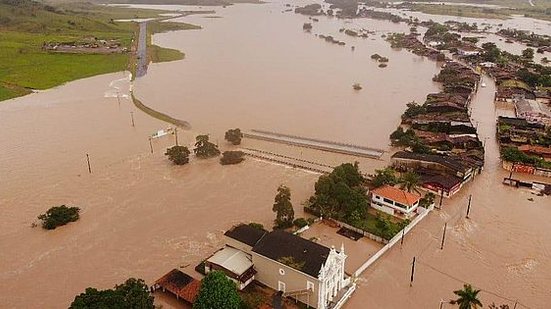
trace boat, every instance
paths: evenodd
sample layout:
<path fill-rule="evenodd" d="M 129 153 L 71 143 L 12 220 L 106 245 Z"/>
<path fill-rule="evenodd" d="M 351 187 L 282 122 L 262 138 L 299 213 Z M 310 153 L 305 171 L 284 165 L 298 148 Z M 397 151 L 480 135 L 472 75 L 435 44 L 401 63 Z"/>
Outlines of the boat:
<path fill-rule="evenodd" d="M 362 88 L 360 84 L 359 83 L 355 83 L 354 85 L 353 83 L 353 89 L 356 90 L 361 90 Z"/>
<path fill-rule="evenodd" d="M 482 82 L 481 85 L 481 87 L 484 87 L 482 88 L 486 87 L 486 83 Z"/>
<path fill-rule="evenodd" d="M 168 128 L 163 130 L 164 129 L 159 130 L 151 135 L 151 138 L 159 138 L 166 135 L 175 133 L 173 128 Z"/>

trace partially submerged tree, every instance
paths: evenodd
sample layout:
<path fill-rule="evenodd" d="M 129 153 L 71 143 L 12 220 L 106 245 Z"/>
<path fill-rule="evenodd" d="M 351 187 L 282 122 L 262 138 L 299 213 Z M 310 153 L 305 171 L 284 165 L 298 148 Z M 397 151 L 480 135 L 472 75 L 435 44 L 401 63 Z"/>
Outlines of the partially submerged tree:
<path fill-rule="evenodd" d="M 289 188 L 283 185 L 282 185 L 277 189 L 277 193 L 275 197 L 273 206 L 272 210 L 276 213 L 275 226 L 279 228 L 284 228 L 292 226 L 294 217 L 294 212 L 293 207 L 291 201 L 291 192 Z"/>
<path fill-rule="evenodd" d="M 227 278 L 223 272 L 217 271 L 211 271 L 202 280 L 200 289 L 196 300 L 193 305 L 193 309 L 211 309 L 215 308 L 234 309 L 239 309 L 242 301 L 237 291 L 237 288 L 234 282 Z"/>
<path fill-rule="evenodd" d="M 225 138 L 226 140 L 234 145 L 238 145 L 240 144 L 243 137 L 243 135 L 240 129 L 238 128 L 234 129 L 232 129 L 228 130 L 225 134 Z"/>
<path fill-rule="evenodd" d="M 86 289 L 84 293 L 76 296 L 69 308 L 72 309 L 113 308 L 128 309 L 154 309 L 154 298 L 150 293 L 148 287 L 142 279 L 130 278 L 120 285 L 115 286 L 114 289 L 100 290 L 90 287 Z"/>
<path fill-rule="evenodd" d="M 222 157 L 219 162 L 223 165 L 237 164 L 240 163 L 246 159 L 244 157 L 245 153 L 241 151 L 226 151 L 222 153 Z"/>
<path fill-rule="evenodd" d="M 190 152 L 188 148 L 184 146 L 179 146 L 177 145 L 167 149 L 165 155 L 167 155 L 170 161 L 177 165 L 183 165 L 188 163 L 189 162 L 189 158 Z"/>
<path fill-rule="evenodd" d="M 217 156 L 221 153 L 220 152 L 217 145 L 213 144 L 214 143 L 209 142 L 209 136 L 207 135 L 197 135 L 196 140 L 194 152 L 197 157 L 202 158 L 209 158 Z"/>
<path fill-rule="evenodd" d="M 450 304 L 457 304 L 460 309 L 477 309 L 482 307 L 482 303 L 478 298 L 478 294 L 481 290 L 473 289 L 470 284 L 464 284 L 463 289 L 452 292 L 459 297 L 458 298 L 450 301 Z"/>
<path fill-rule="evenodd" d="M 64 225 L 68 223 L 77 221 L 79 219 L 79 215 L 80 209 L 77 207 L 68 207 L 64 205 L 52 207 L 43 214 L 38 216 L 38 219 L 42 220 L 42 228 L 50 230 L 55 229 L 56 227 Z"/>

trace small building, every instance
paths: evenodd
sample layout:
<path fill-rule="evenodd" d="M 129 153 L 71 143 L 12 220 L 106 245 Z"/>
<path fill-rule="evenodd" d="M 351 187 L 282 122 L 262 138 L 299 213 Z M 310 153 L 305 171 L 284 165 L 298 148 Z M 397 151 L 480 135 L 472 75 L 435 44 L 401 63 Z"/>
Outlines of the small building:
<path fill-rule="evenodd" d="M 528 155 L 532 155 L 537 156 L 543 158 L 547 161 L 551 161 L 551 147 L 546 147 L 534 145 L 523 145 L 517 148 L 519 149 L 519 150 Z"/>
<path fill-rule="evenodd" d="M 410 170 L 427 169 L 439 174 L 445 175 L 446 174 L 455 176 L 461 179 L 463 183 L 468 181 L 479 172 L 479 167 L 472 164 L 457 156 L 448 156 L 432 154 L 423 154 L 401 151 L 394 154 L 391 158 L 394 166 L 399 170 Z"/>
<path fill-rule="evenodd" d="M 186 274 L 177 269 L 173 269 L 159 279 L 152 285 L 152 289 L 155 290 L 162 289 L 163 293 L 167 291 L 174 295 L 178 299 L 182 299 L 190 304 L 194 303 L 198 295 L 201 285 L 201 281 L 197 280 Z"/>
<path fill-rule="evenodd" d="M 479 64 L 481 67 L 486 68 L 495 68 L 497 66 L 496 63 L 490 62 L 483 62 Z"/>
<path fill-rule="evenodd" d="M 371 191 L 371 206 L 376 209 L 391 215 L 403 218 L 411 218 L 416 213 L 416 209 L 418 208 L 421 197 L 419 194 L 411 193 L 391 186 L 385 185 Z"/>
<path fill-rule="evenodd" d="M 478 48 L 470 46 L 466 46 L 459 48 L 458 51 L 457 51 L 460 56 L 475 56 L 480 54 L 480 50 Z"/>
<path fill-rule="evenodd" d="M 542 124 L 547 126 L 551 125 L 551 111 L 549 107 L 542 103 L 535 100 L 522 99 L 515 102 L 515 110 L 517 117 L 525 119 L 529 122 Z"/>
<path fill-rule="evenodd" d="M 342 246 L 339 252 L 333 248 L 329 248 L 296 235 L 280 230 L 269 232 L 245 225 L 238 225 L 225 233 L 228 246 L 242 251 L 250 257 L 255 271 L 255 280 L 269 287 L 282 292 L 284 297 L 291 297 L 313 308 L 324 309 L 330 308 L 330 304 L 339 300 L 343 296 L 350 286 L 350 279 L 345 276 L 344 268 L 347 257 Z"/>
<path fill-rule="evenodd" d="M 205 261 L 205 273 L 208 273 L 212 271 L 221 271 L 229 278 L 236 283 L 239 290 L 243 290 L 246 286 L 254 280 L 256 272 L 253 265 L 251 256 L 240 250 L 229 246 L 228 246 L 218 251 Z"/>
<path fill-rule="evenodd" d="M 420 174 L 420 180 L 422 184 L 422 189 L 433 193 L 437 196 L 441 196 L 443 197 L 450 198 L 460 190 L 462 185 L 461 179 L 457 177 L 449 175 L 431 174 Z"/>

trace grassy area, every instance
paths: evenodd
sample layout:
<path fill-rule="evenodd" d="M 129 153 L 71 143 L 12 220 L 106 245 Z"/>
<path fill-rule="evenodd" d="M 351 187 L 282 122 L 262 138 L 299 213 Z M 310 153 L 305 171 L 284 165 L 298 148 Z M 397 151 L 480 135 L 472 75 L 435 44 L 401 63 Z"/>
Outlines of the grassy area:
<path fill-rule="evenodd" d="M 185 54 L 178 50 L 160 47 L 152 44 L 151 41 L 151 35 L 155 33 L 159 33 L 171 31 L 182 30 L 194 30 L 201 29 L 201 27 L 195 25 L 183 23 L 169 22 L 149 22 L 147 27 L 148 31 L 148 55 L 151 61 L 155 63 L 166 62 L 180 60 L 184 58 Z"/>
<path fill-rule="evenodd" d="M 420 3 L 411 5 L 413 10 L 429 14 L 457 16 L 479 18 L 487 18 L 502 19 L 509 18 L 513 15 L 520 15 L 537 19 L 551 21 L 551 0 L 533 0 L 534 6 L 531 6 L 528 0 L 447 0 L 443 2 L 471 3 L 473 4 L 498 5 L 504 8 L 484 7 L 479 7 L 460 5 L 448 5 L 428 4 Z M 436 1 L 430 0 L 421 0 L 417 2 L 441 2 L 440 0 Z"/>
<path fill-rule="evenodd" d="M 91 76 L 131 69 L 133 61 L 131 53 L 109 54 L 65 54 L 46 51 L 42 47 L 45 42 L 77 42 L 90 37 L 108 40 L 113 39 L 119 41 L 123 47 L 130 48 L 137 33 L 137 24 L 132 22 L 117 22 L 116 19 L 146 18 L 155 17 L 166 11 L 159 11 L 102 6 L 83 3 L 75 4 L 64 4 L 54 7 L 27 0 L 0 0 L 0 101 L 27 94 L 32 89 L 47 89 L 74 80 Z M 184 58 L 180 51 L 151 46 L 151 59 L 156 62 L 176 60 Z M 149 34 L 166 31 L 197 28 L 196 26 L 179 23 L 163 23 L 153 22 Z"/>

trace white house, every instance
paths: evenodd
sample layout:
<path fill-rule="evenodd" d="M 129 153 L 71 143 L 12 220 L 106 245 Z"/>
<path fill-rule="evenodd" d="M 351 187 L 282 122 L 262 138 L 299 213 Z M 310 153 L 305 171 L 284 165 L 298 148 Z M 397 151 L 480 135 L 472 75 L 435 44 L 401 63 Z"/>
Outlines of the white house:
<path fill-rule="evenodd" d="M 481 54 L 479 53 L 481 52 L 477 49 L 473 47 L 465 46 L 467 47 L 459 48 L 458 50 L 458 54 L 462 56 L 473 56 Z"/>
<path fill-rule="evenodd" d="M 415 213 L 418 207 L 421 196 L 417 194 L 408 192 L 391 186 L 386 185 L 371 191 L 371 206 L 376 209 L 394 216 L 409 218 Z"/>
<path fill-rule="evenodd" d="M 291 297 L 313 308 L 326 309 L 343 298 L 347 297 L 356 288 L 345 274 L 345 263 L 347 256 L 344 252 L 344 245 L 338 251 L 334 248 L 328 248 L 322 245 L 281 230 L 269 232 L 241 224 L 234 227 L 225 233 L 227 246 L 233 249 L 233 253 L 224 256 L 241 255 L 235 251 L 240 251 L 250 259 L 251 264 L 243 260 L 241 271 L 250 265 L 254 271 L 254 279 L 267 286 L 281 292 L 283 297 Z"/>

